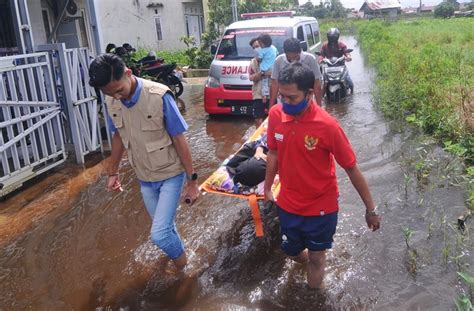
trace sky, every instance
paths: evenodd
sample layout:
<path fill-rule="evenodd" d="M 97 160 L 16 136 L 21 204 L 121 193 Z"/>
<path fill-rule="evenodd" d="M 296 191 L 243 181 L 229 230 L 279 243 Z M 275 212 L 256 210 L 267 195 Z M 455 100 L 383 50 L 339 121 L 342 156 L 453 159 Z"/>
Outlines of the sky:
<path fill-rule="evenodd" d="M 365 0 L 340 0 L 344 7 L 349 8 L 361 9 L 360 8 Z M 400 1 L 402 8 L 411 6 L 412 7 L 418 7 L 419 5 L 419 0 L 400 0 Z M 439 4 L 443 0 L 422 0 L 422 3 L 427 6 L 431 6 Z M 311 0 L 314 4 L 319 5 L 320 1 L 321 0 Z M 300 5 L 305 3 L 309 1 L 307 0 L 299 0 Z M 467 1 L 460 1 L 458 0 L 458 2 L 469 2 Z"/>

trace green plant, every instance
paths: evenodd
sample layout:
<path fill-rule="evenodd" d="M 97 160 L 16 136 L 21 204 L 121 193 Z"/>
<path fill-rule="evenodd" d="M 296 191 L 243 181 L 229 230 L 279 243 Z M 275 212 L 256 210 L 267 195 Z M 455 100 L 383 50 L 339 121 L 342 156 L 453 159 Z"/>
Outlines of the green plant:
<path fill-rule="evenodd" d="M 473 309 L 473 306 L 470 298 L 464 295 L 463 295 L 456 300 L 455 301 L 456 307 L 458 311 L 469 311 Z M 471 291 L 474 287 L 474 277 L 465 273 L 461 272 L 457 272 L 457 273 L 461 278 L 469 287 Z"/>
<path fill-rule="evenodd" d="M 408 250 L 409 248 L 410 250 L 410 247 L 409 242 L 413 234 L 413 231 L 409 228 L 402 228 L 403 234 L 404 234 L 405 242 Z"/>
<path fill-rule="evenodd" d="M 183 36 L 179 39 L 187 46 L 185 52 L 184 52 L 189 60 L 189 65 L 194 68 L 209 68 L 211 62 L 213 57 L 207 44 L 204 44 L 200 46 L 196 46 L 196 41 L 194 37 Z"/>
<path fill-rule="evenodd" d="M 415 20 L 401 20 L 394 22 L 377 20 L 367 21 L 355 21 L 359 43 L 369 64 L 374 66 L 377 72 L 375 95 L 376 102 L 387 117 L 406 121 L 438 139 L 441 143 L 446 142 L 446 150 L 462 157 L 468 163 L 474 163 L 474 135 L 472 129 L 473 119 L 472 114 L 468 108 L 472 102 L 472 89 L 474 89 L 474 63 L 470 60 L 474 58 L 474 42 L 471 31 L 474 27 L 474 19 L 453 19 L 445 20 L 429 18 L 419 18 Z"/>
<path fill-rule="evenodd" d="M 456 310 L 459 311 L 471 311 L 473 310 L 473 306 L 468 296 L 462 295 L 462 296 L 455 300 Z"/>

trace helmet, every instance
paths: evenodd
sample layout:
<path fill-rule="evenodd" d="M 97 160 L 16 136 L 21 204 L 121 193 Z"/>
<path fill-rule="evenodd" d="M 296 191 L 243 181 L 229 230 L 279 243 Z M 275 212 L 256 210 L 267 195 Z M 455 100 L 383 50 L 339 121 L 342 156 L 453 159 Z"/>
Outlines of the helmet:
<path fill-rule="evenodd" d="M 340 32 L 337 28 L 330 28 L 327 34 L 328 43 L 331 45 L 337 44 L 339 38 Z"/>

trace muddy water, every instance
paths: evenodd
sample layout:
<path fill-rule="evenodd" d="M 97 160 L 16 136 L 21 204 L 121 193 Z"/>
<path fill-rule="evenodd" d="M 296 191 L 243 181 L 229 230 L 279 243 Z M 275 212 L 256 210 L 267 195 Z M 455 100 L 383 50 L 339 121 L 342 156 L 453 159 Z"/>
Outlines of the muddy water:
<path fill-rule="evenodd" d="M 355 94 L 339 104 L 325 104 L 326 109 L 341 121 L 358 155 L 359 164 L 364 172 L 383 217 L 382 229 L 374 234 L 365 228 L 362 204 L 347 178 L 340 169 L 341 210 L 334 248 L 329 252 L 325 290 L 315 292 L 306 289 L 304 267 L 287 260 L 280 251 L 274 211 L 263 210 L 267 234 L 265 239 L 255 239 L 252 221 L 246 203 L 241 200 L 208 194 L 192 206 L 181 206 L 177 216 L 178 228 L 184 238 L 189 258 L 185 276 L 176 275 L 164 255 L 148 241 L 150 221 L 143 207 L 139 189 L 129 165 L 125 162 L 122 171 L 125 191 L 120 194 L 105 193 L 102 163 L 92 164 L 86 169 L 70 166 L 41 180 L 0 204 L 0 310 L 106 310 L 111 309 L 134 310 L 181 309 L 216 310 L 252 309 L 271 310 L 334 310 L 339 309 L 362 310 L 446 310 L 454 308 L 454 299 L 467 288 L 456 279 L 456 271 L 468 271 L 473 262 L 470 252 L 473 244 L 453 226 L 457 218 L 465 209 L 458 163 L 442 152 L 430 141 L 383 119 L 372 103 L 372 73 L 365 65 L 355 40 L 346 37 L 347 46 L 354 48 L 353 61 L 348 67 L 355 84 Z M 244 118 L 210 118 L 203 112 L 202 86 L 186 84 L 183 98 L 186 108 L 185 117 L 190 125 L 188 136 L 201 180 L 213 172 L 222 160 L 237 149 L 253 129 L 252 120 Z M 409 235 L 407 248 L 404 232 Z"/>

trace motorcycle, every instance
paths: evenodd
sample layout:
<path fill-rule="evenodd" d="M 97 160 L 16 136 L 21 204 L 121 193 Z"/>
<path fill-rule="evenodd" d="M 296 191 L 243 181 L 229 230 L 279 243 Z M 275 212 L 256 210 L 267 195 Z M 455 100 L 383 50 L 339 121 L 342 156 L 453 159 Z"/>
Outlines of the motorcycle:
<path fill-rule="evenodd" d="M 182 74 L 176 69 L 178 64 L 174 63 L 166 64 L 162 58 L 158 58 L 153 55 L 148 55 L 137 62 L 138 66 L 139 76 L 147 78 L 147 76 L 151 78 L 151 80 L 167 85 L 174 94 L 176 98 L 183 94 L 184 88 L 182 81 Z"/>
<path fill-rule="evenodd" d="M 345 64 L 345 55 L 338 57 L 324 58 L 321 62 L 321 69 L 324 81 L 323 91 L 329 101 L 336 102 L 348 95 L 348 90 L 351 89 L 346 80 L 348 73 L 347 68 Z M 353 49 L 347 49 L 345 53 L 349 53 L 353 51 Z M 320 51 L 315 54 L 321 56 Z"/>

